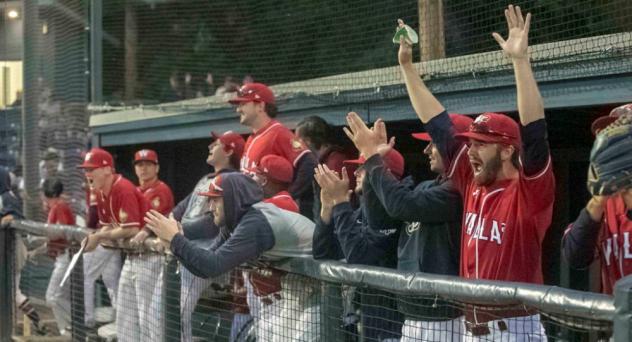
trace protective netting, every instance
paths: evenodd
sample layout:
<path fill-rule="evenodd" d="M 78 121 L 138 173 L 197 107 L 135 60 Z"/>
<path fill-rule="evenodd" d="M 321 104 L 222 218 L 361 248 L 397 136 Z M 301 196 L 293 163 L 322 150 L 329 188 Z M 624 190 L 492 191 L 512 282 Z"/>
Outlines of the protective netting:
<path fill-rule="evenodd" d="M 376 288 L 367 284 L 375 281 L 354 271 L 371 273 L 375 270 L 333 265 L 335 271 L 324 272 L 317 277 L 300 263 L 285 263 L 283 270 L 255 265 L 238 267 L 223 275 L 206 279 L 195 276 L 170 255 L 106 248 L 83 255 L 83 265 L 76 266 L 66 285 L 67 296 L 53 296 L 60 278 L 54 275 L 58 267 L 42 256 L 32 258 L 17 272 L 24 261 L 21 257 L 17 243 L 23 243 L 30 248 L 40 239 L 30 235 L 20 234 L 8 265 L 14 276 L 21 274 L 21 294 L 11 298 L 15 309 L 14 334 L 57 336 L 60 314 L 66 314 L 69 319 L 65 337 L 79 340 L 100 338 L 106 340 L 133 341 L 387 341 L 391 339 L 405 341 L 446 341 L 479 339 L 488 340 L 511 340 L 545 339 L 556 341 L 606 339 L 613 334 L 612 308 L 612 298 L 596 294 L 574 292 L 570 290 L 542 290 L 541 296 L 557 296 L 550 301 L 542 300 L 540 304 L 530 304 L 517 300 L 516 292 L 540 291 L 526 285 L 515 284 L 515 291 L 492 297 L 484 290 L 469 294 L 470 300 L 461 300 L 428 291 L 420 294 L 403 287 L 397 291 Z M 87 298 L 83 292 L 91 287 L 84 280 L 90 269 L 91 258 L 110 261 L 122 269 L 115 283 L 118 288 L 114 301 L 101 284 L 90 281 L 97 291 Z M 437 281 L 430 280 L 428 288 L 459 286 L 459 280 L 442 279 Z M 398 280 L 384 268 L 383 288 L 393 287 Z M 94 316 L 88 318 L 85 305 L 94 305 Z M 72 257 L 78 250 L 75 245 L 63 258 Z M 331 281 L 346 272 L 350 276 L 340 281 Z M 22 310 L 25 297 L 31 309 Z M 63 259 L 61 268 L 65 270 L 69 259 Z M 581 298 L 583 302 L 574 302 L 572 298 Z"/>
<path fill-rule="evenodd" d="M 24 23 L 23 41 L 24 85 L 24 97 L 22 104 L 23 151 L 21 160 L 24 172 L 24 182 L 21 187 L 24 191 L 25 211 L 27 216 L 43 220 L 39 190 L 44 179 L 57 177 L 61 179 L 73 210 L 78 213 L 85 213 L 83 182 L 81 172 L 75 166 L 80 163 L 81 155 L 88 143 L 88 115 L 86 109 L 89 98 L 88 37 L 86 33 L 89 27 L 87 3 L 83 1 L 53 1 L 49 2 L 23 1 L 21 12 Z"/>
<path fill-rule="evenodd" d="M 498 45 L 491 36 L 491 31 L 505 32 L 504 1 L 356 1 L 279 1 L 272 3 L 249 1 L 186 1 L 108 1 L 103 8 L 103 82 L 104 100 L 110 103 L 156 103 L 223 94 L 252 79 L 269 84 L 280 84 L 308 80 L 312 81 L 289 85 L 281 89 L 289 94 L 333 92 L 339 90 L 385 87 L 398 79 L 398 69 L 382 69 L 396 64 L 396 47 L 391 41 L 399 17 L 421 34 L 415 58 L 423 54 L 423 61 L 442 59 L 423 68 L 423 72 L 434 77 L 449 78 L 508 69 L 507 61 L 497 52 Z M 598 72 L 598 61 L 630 56 L 631 2 L 623 0 L 607 1 L 575 0 L 571 1 L 521 1 L 517 4 L 534 15 L 531 37 L 536 64 L 583 63 L 591 62 L 592 71 Z"/>
<path fill-rule="evenodd" d="M 84 212 L 81 175 L 75 168 L 91 139 L 87 129 L 89 113 L 86 109 L 91 102 L 99 110 L 121 106 L 146 107 L 149 118 L 152 104 L 164 104 L 158 109 L 171 113 L 226 106 L 225 100 L 242 84 L 253 80 L 272 84 L 280 100 L 294 98 L 305 103 L 342 104 L 377 101 L 406 96 L 396 65 L 396 45 L 391 42 L 399 17 L 419 33 L 421 43 L 416 45 L 414 59 L 424 62 L 417 66 L 435 92 L 487 89 L 513 84 L 508 61 L 501 54 L 490 32 L 507 32 L 502 11 L 506 4 L 502 1 L 430 0 L 408 1 L 277 1 L 271 4 L 252 1 L 94 1 L 62 0 L 58 1 L 11 1 L 1 8 L 4 27 L 0 39 L 10 53 L 3 56 L 21 67 L 7 68 L 9 62 L 0 61 L 13 76 L 24 69 L 23 85 L 11 87 L 11 100 L 24 115 L 20 129 L 27 143 L 22 147 L 11 140 L 5 144 L 19 174 L 24 169 L 24 185 L 27 215 L 42 219 L 37 190 L 42 180 L 53 175 L 61 176 L 75 212 Z M 534 67 L 538 81 L 565 80 L 630 72 L 632 2 L 624 0 L 602 1 L 593 0 L 551 1 L 529 1 L 517 2 L 534 17 L 530 37 Z M 12 26 L 24 28 L 21 36 L 13 36 Z M 17 18 L 8 18 L 9 9 L 18 10 Z M 175 105 L 163 105 L 177 100 L 189 100 Z M 12 44 L 14 40 L 24 41 L 22 46 Z"/>

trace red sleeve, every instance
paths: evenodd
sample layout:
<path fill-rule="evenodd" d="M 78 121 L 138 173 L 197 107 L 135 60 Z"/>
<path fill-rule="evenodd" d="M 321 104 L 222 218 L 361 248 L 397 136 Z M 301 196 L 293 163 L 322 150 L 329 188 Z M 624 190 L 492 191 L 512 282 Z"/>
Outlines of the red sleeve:
<path fill-rule="evenodd" d="M 55 223 L 69 225 L 74 225 L 76 224 L 74 215 L 71 209 L 68 205 L 64 203 L 64 204 L 59 206 L 59 208 Z"/>
<path fill-rule="evenodd" d="M 173 195 L 170 188 L 166 184 L 162 183 L 158 186 L 157 186 L 154 192 L 152 192 L 152 197 L 148 199 L 151 209 L 157 210 L 159 212 L 164 215 L 168 215 L 172 210 L 174 206 L 174 202 Z"/>
<path fill-rule="evenodd" d="M 539 173 L 533 176 L 528 177 L 523 174 L 521 178 L 522 185 L 520 189 L 524 189 L 524 202 L 529 204 L 530 208 L 529 209 L 530 215 L 534 218 L 539 218 L 549 221 L 543 222 L 538 222 L 537 227 L 542 231 L 538 232 L 543 235 L 550 224 L 551 215 L 539 215 L 537 214 L 543 211 L 552 211 L 553 204 L 555 199 L 555 177 L 552 168 L 551 158 L 549 157 L 544 169 Z"/>
<path fill-rule="evenodd" d="M 144 216 L 142 205 L 142 203 L 138 198 L 144 198 L 140 192 L 140 191 L 134 188 L 120 187 L 112 194 L 112 210 L 116 220 L 122 228 L 131 228 L 142 227 L 142 216 Z"/>
<path fill-rule="evenodd" d="M 285 157 L 296 168 L 297 163 L 300 158 L 305 154 L 310 152 L 304 144 L 288 129 L 284 128 L 285 129 L 280 129 L 276 136 L 275 143 L 275 147 L 279 155 Z"/>
<path fill-rule="evenodd" d="M 469 162 L 468 151 L 467 145 L 463 144 L 455 156 L 454 160 L 450 161 L 447 172 L 447 177 L 452 180 L 454 185 L 459 191 L 461 195 L 465 197 L 464 195 L 468 186 L 472 180 L 473 175 L 472 174 L 473 171 Z"/>

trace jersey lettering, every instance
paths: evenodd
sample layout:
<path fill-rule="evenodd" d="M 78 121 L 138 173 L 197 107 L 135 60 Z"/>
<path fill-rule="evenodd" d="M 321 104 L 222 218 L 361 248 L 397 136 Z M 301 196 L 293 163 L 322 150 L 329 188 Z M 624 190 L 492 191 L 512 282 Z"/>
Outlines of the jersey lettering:
<path fill-rule="evenodd" d="M 483 218 L 477 221 L 478 215 L 475 213 L 466 213 L 465 223 L 467 228 L 466 230 L 466 234 L 471 236 L 471 240 L 480 240 L 494 242 L 498 245 L 502 245 L 502 237 L 505 231 L 506 223 L 500 222 L 500 223 L 496 220 L 491 220 L 491 224 L 486 224 L 487 220 Z"/>

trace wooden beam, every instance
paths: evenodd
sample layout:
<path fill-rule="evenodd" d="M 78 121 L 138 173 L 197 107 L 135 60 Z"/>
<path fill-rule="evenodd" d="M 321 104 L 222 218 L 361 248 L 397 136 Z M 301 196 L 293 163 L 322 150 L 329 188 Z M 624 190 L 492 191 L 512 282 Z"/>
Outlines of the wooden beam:
<path fill-rule="evenodd" d="M 421 54 L 421 60 L 426 61 L 445 58 L 445 38 L 444 29 L 443 6 L 443 0 L 419 0 L 418 4 L 419 16 L 419 24 L 420 30 L 419 35 L 420 39 L 419 46 Z"/>
<path fill-rule="evenodd" d="M 138 40 L 137 21 L 136 10 L 131 0 L 127 0 L 125 6 L 125 91 L 124 98 L 128 101 L 136 99 L 137 83 L 137 52 Z"/>

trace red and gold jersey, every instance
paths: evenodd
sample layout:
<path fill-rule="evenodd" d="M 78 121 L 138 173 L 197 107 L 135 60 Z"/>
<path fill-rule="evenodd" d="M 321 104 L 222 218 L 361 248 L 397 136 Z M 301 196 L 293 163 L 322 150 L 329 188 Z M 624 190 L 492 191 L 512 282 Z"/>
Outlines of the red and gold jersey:
<path fill-rule="evenodd" d="M 63 200 L 59 199 L 50 209 L 47 219 L 47 223 L 53 224 L 76 225 L 75 217 L 69 205 Z M 67 239 L 61 238 L 59 239 L 51 239 L 48 243 L 48 255 L 53 258 L 54 258 L 63 253 L 68 245 Z"/>
<path fill-rule="evenodd" d="M 264 156 L 272 154 L 280 156 L 287 159 L 295 168 L 298 160 L 305 154 L 310 152 L 305 146 L 291 131 L 276 120 L 272 120 L 269 124 L 249 136 L 246 142 L 240 165 L 242 171 L 254 169 L 259 165 L 260 161 Z"/>
<path fill-rule="evenodd" d="M 543 280 L 541 265 L 541 256 L 542 242 L 551 221 L 555 190 L 555 182 L 550 155 L 542 171 L 532 176 L 526 176 L 521 169 L 519 178 L 497 182 L 492 186 L 478 186 L 474 181 L 465 144 L 459 151 L 449 170 L 448 175 L 462 194 L 464 201 L 464 209 L 461 244 L 461 261 L 460 272 L 461 276 L 468 278 L 513 281 L 542 284 Z"/>
<path fill-rule="evenodd" d="M 263 202 L 273 204 L 279 208 L 297 213 L 299 213 L 299 209 L 298 205 L 287 191 L 281 191 L 272 197 L 264 200 Z"/>
<path fill-rule="evenodd" d="M 174 200 L 172 192 L 169 186 L 160 180 L 156 180 L 150 184 L 146 184 L 145 186 L 139 186 L 138 188 L 141 192 L 149 204 L 149 209 L 153 209 L 157 211 L 166 216 L 171 212 L 174 206 Z"/>
<path fill-rule="evenodd" d="M 602 278 L 602 292 L 608 294 L 612 294 L 614 286 L 617 280 L 632 273 L 632 222 L 627 216 L 627 209 L 621 194 L 607 199 L 604 208 L 604 217 L 599 235 L 598 249 L 600 257 Z"/>
<path fill-rule="evenodd" d="M 134 184 L 119 174 L 115 174 L 113 183 L 110 191 L 107 196 L 101 192 L 97 193 L 97 207 L 100 226 L 112 225 L 127 228 L 139 228 L 144 226 L 144 217 L 149 205 L 142 193 L 138 190 Z"/>

